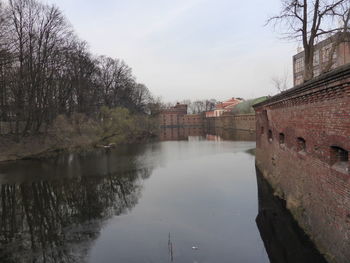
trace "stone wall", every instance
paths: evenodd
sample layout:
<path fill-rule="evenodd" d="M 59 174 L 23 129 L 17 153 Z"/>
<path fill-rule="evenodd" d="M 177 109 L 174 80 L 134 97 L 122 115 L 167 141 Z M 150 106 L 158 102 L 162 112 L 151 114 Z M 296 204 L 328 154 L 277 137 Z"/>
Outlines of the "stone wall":
<path fill-rule="evenodd" d="M 272 186 L 276 194 L 286 200 L 287 207 L 301 226 L 314 242 L 318 248 L 330 262 L 348 263 L 350 258 L 350 185 L 349 162 L 350 140 L 350 65 L 347 65 L 271 98 L 264 102 L 254 106 L 256 111 L 257 139 L 256 161 L 257 166 Z"/>

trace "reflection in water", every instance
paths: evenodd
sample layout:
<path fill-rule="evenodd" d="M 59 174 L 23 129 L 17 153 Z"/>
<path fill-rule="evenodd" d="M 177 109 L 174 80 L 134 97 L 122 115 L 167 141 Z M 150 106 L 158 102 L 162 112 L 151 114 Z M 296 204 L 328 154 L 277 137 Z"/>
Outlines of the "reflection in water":
<path fill-rule="evenodd" d="M 10 163 L 1 167 L 9 177 L 13 176 L 18 178 L 18 173 L 27 171 L 27 180 L 20 183 L 3 183 L 0 187 L 0 262 L 82 262 L 92 241 L 99 235 L 102 222 L 114 215 L 120 215 L 131 209 L 138 202 L 142 186 L 142 180 L 150 176 L 152 168 L 143 167 L 134 148 L 131 153 L 127 151 L 120 157 L 120 152 L 115 151 L 108 153 L 99 152 L 81 156 L 66 155 L 50 160 L 44 163 L 29 161 Z M 43 171 L 50 180 L 38 180 L 29 176 L 42 175 Z M 22 169 L 30 167 L 31 171 Z"/>
<path fill-rule="evenodd" d="M 273 191 L 267 181 L 262 176 L 261 172 L 256 167 L 257 174 L 259 209 L 259 213 L 256 219 L 257 224 L 271 263 L 309 263 L 313 262 L 322 263 L 328 263 L 318 251 L 317 251 L 312 243 L 306 235 L 297 224 L 290 213 L 285 207 L 285 202 L 273 195 Z"/>
<path fill-rule="evenodd" d="M 187 127 L 169 128 L 165 128 L 161 129 L 160 134 L 160 141 L 172 141 L 187 140 L 191 137 L 202 137 L 207 140 L 210 141 L 255 141 L 256 137 L 255 132 L 243 130 L 223 129 L 220 128 L 207 130 L 201 126 L 195 127 Z"/>
<path fill-rule="evenodd" d="M 183 138 L 187 141 L 171 141 L 135 146 L 120 147 L 107 152 L 103 150 L 84 154 L 67 154 L 43 161 L 30 161 L 12 162 L 0 165 L 0 242 L 0 262 L 9 263 L 80 262 L 103 263 L 126 262 L 130 263 L 151 262 L 235 262 L 268 263 L 264 245 L 272 263 L 323 262 L 291 218 L 287 216 L 284 207 L 273 196 L 268 187 L 258 176 L 259 214 L 255 222 L 258 206 L 256 195 L 256 176 L 254 166 L 254 142 L 224 141 L 228 138 L 239 140 L 250 139 L 248 135 L 239 134 L 235 137 L 221 133 L 219 137 L 206 136 L 202 129 L 167 130 L 166 134 L 172 134 L 162 139 Z"/>
<path fill-rule="evenodd" d="M 209 131 L 209 135 L 210 133 L 212 137 L 213 135 L 216 141 L 219 136 L 219 140 L 232 141 L 255 141 L 256 139 L 256 133 L 252 131 L 245 130 L 241 130 L 227 129 L 218 128 L 216 129 L 210 129 Z"/>
<path fill-rule="evenodd" d="M 205 131 L 203 127 L 201 126 L 197 126 L 199 127 L 188 127 L 168 128 L 162 128 L 159 134 L 160 140 L 163 141 L 175 141 L 186 140 L 191 136 L 203 136 L 205 135 Z"/>

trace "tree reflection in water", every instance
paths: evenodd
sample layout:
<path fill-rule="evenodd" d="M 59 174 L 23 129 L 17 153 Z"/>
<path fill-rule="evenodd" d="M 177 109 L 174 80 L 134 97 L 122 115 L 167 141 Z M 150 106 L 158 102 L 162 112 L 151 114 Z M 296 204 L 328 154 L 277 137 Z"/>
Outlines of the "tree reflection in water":
<path fill-rule="evenodd" d="M 137 204 L 142 188 L 142 181 L 150 176 L 153 167 L 145 167 L 143 162 L 139 159 L 141 155 L 134 152 L 129 154 L 124 152 L 121 158 L 120 152 L 101 153 L 83 156 L 75 156 L 72 163 L 72 156 L 61 156 L 47 162 L 44 169 L 41 161 L 31 165 L 29 180 L 18 183 L 5 183 L 0 186 L 0 262 L 83 262 L 92 241 L 97 238 L 104 221 L 114 215 L 119 215 L 125 213 Z M 52 171 L 51 175 L 46 175 L 51 179 L 38 181 L 32 176 L 34 172 L 41 173 L 48 170 Z M 6 175 L 10 178 L 12 170 L 14 175 L 22 170 L 12 164 L 0 168 L 6 171 Z M 58 172 L 63 166 L 70 167 L 70 172 L 80 172 L 72 176 L 69 171 L 63 169 L 64 173 L 58 176 Z M 84 172 L 84 166 L 97 168 L 89 171 L 88 177 Z M 27 167 L 30 162 L 23 162 L 16 165 Z M 40 174 L 40 179 L 44 176 Z"/>

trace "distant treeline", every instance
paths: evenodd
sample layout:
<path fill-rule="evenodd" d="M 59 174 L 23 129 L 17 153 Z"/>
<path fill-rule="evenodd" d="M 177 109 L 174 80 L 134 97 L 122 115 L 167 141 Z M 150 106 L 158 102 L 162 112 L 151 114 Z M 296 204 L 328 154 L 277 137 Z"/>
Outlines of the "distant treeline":
<path fill-rule="evenodd" d="M 219 102 L 214 99 L 209 99 L 190 101 L 192 100 L 187 99 L 187 100 L 180 101 L 181 104 L 186 104 L 188 107 L 188 114 L 199 114 L 207 111 L 211 111 L 215 109 L 216 105 Z M 168 107 L 173 106 L 173 104 L 169 103 Z"/>
<path fill-rule="evenodd" d="M 180 103 L 188 105 L 188 113 L 191 114 L 199 114 L 204 112 L 211 111 L 216 109 L 217 104 L 221 103 L 220 102 L 214 99 L 206 99 L 204 100 L 195 100 L 197 101 L 186 100 L 180 101 Z M 242 102 L 238 104 L 233 108 L 231 112 L 234 114 L 248 114 L 253 113 L 255 112 L 252 106 L 257 103 L 261 102 L 267 99 L 269 97 L 263 96 L 265 97 L 262 97 L 251 99 L 244 100 L 243 98 L 237 98 L 242 100 Z M 169 108 L 175 104 L 173 103 L 168 103 L 167 107 Z"/>
<path fill-rule="evenodd" d="M 59 9 L 53 5 L 44 4 L 35 0 L 10 0 L 5 2 L 0 0 L 0 121 L 13 123 L 14 134 L 34 134 L 44 130 L 53 122 L 58 115 L 70 116 L 76 113 L 81 113 L 92 118 L 98 117 L 102 105 L 110 108 L 121 107 L 126 108 L 132 113 L 149 114 L 154 101 L 149 91 L 145 85 L 137 83 L 131 69 L 124 61 L 104 56 L 95 56 L 90 53 L 86 42 L 79 39 L 67 20 Z"/>

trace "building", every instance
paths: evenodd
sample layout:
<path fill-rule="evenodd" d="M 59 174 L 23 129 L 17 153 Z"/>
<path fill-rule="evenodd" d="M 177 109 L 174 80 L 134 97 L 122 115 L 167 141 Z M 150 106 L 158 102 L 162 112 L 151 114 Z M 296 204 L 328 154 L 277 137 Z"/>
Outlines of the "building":
<path fill-rule="evenodd" d="M 218 103 L 213 111 L 209 111 L 205 113 L 206 118 L 219 117 L 225 112 L 231 112 L 235 106 L 243 101 L 242 99 L 238 98 L 232 98 L 228 100 L 223 102 Z"/>
<path fill-rule="evenodd" d="M 274 189 L 274 193 L 286 201 L 286 205 L 300 225 L 313 241 L 322 254 L 326 255 L 329 262 L 342 263 L 348 263 L 350 258 L 350 162 L 349 158 L 350 146 L 350 63 L 270 98 L 253 106 L 256 112 L 256 165 Z"/>
<path fill-rule="evenodd" d="M 177 127 L 183 125 L 183 116 L 187 114 L 187 105 L 178 103 L 175 106 L 164 110 L 160 113 L 160 126 L 163 127 Z"/>
<path fill-rule="evenodd" d="M 348 34 L 340 40 L 337 36 L 341 36 L 339 32 L 337 35 L 328 38 L 315 45 L 313 64 L 314 76 L 315 77 L 319 76 L 322 72 L 328 71 L 326 67 L 330 66 L 330 69 L 334 69 L 345 64 L 350 63 L 350 34 Z M 293 80 L 294 86 L 301 84 L 304 82 L 304 51 L 297 53 L 293 58 Z M 337 38 L 337 43 L 339 40 L 339 44 L 332 48 Z M 330 53 L 333 53 L 332 57 L 332 61 L 329 61 Z"/>
<path fill-rule="evenodd" d="M 187 127 L 202 126 L 204 125 L 205 118 L 204 114 L 186 114 L 188 115 L 184 115 L 183 118 L 182 122 L 183 126 Z"/>
<path fill-rule="evenodd" d="M 177 103 L 175 106 L 168 109 L 163 110 L 160 115 L 160 126 L 163 127 L 186 127 L 203 126 L 204 124 L 204 114 L 187 114 L 187 105 Z"/>

